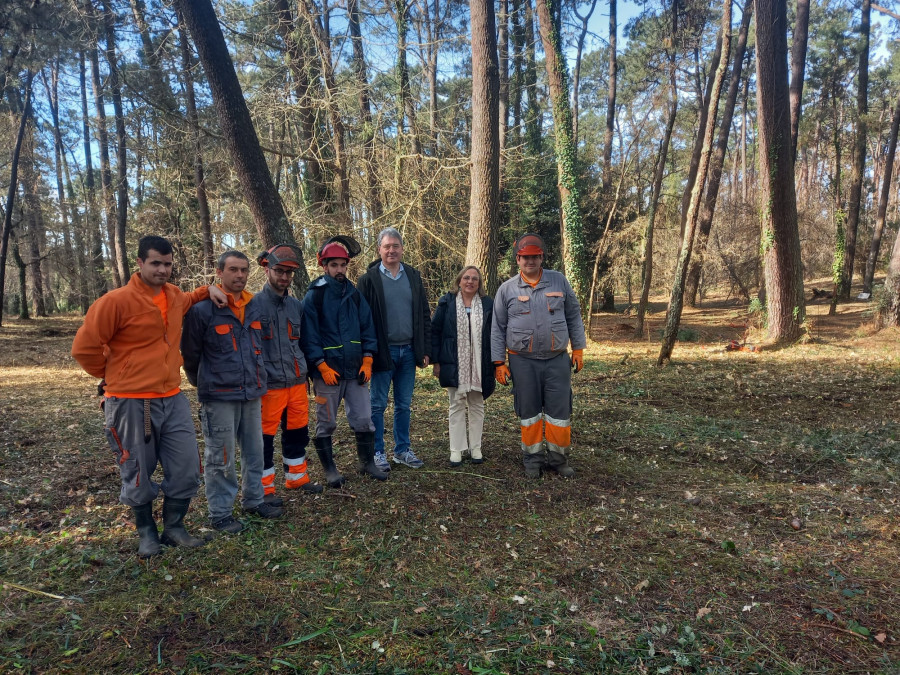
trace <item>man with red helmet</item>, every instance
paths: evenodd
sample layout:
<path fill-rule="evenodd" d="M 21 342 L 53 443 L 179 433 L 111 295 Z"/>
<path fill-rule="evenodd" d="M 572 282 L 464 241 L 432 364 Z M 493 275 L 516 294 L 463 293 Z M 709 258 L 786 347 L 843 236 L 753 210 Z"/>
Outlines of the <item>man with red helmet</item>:
<path fill-rule="evenodd" d="M 306 449 L 309 441 L 307 367 L 300 340 L 303 309 L 302 302 L 288 293 L 295 272 L 300 266 L 300 258 L 292 245 L 278 244 L 260 254 L 256 261 L 265 269 L 266 283 L 261 292 L 254 297 L 262 316 L 263 330 L 263 353 L 268 381 L 268 390 L 262 399 L 263 467 L 262 481 L 266 502 L 274 506 L 281 506 L 283 501 L 276 496 L 274 458 L 274 442 L 279 426 L 282 430 L 281 441 L 285 488 L 289 490 L 299 489 L 307 493 L 320 493 L 324 488 L 311 482 L 308 472 Z"/>
<path fill-rule="evenodd" d="M 368 383 L 371 379 L 373 356 L 378 347 L 371 311 L 368 303 L 346 276 L 349 260 L 360 253 L 360 245 L 351 237 L 335 236 L 324 242 L 318 253 L 318 262 L 326 273 L 312 282 L 304 300 L 303 328 L 300 339 L 313 375 L 317 423 L 314 443 L 324 468 L 329 486 L 340 487 L 344 481 L 334 462 L 332 437 L 336 427 L 337 409 L 343 399 L 348 422 L 356 437 L 360 472 L 383 482 L 388 476 L 375 465 L 375 429 L 372 419 Z"/>
<path fill-rule="evenodd" d="M 586 338 L 578 301 L 568 281 L 560 272 L 542 268 L 545 244 L 539 235 L 528 232 L 515 241 L 514 248 L 520 273 L 503 283 L 495 295 L 491 339 L 491 353 L 496 366 L 495 377 L 504 386 L 512 379 L 515 411 L 520 420 L 523 460 L 526 476 L 539 479 L 543 468 L 549 468 L 566 478 L 574 477 L 574 470 L 568 463 L 571 435 L 570 422 L 572 410 L 571 366 L 576 373 L 582 369 Z M 572 347 L 571 357 L 566 353 L 570 342 Z"/>

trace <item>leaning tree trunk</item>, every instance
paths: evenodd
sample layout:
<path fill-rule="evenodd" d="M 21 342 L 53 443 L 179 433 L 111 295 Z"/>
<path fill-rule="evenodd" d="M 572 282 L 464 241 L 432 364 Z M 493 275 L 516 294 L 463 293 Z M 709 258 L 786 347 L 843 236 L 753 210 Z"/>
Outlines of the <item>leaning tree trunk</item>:
<path fill-rule="evenodd" d="M 716 69 L 710 94 L 708 100 L 708 108 L 702 147 L 696 178 L 690 201 L 680 255 L 675 272 L 675 277 L 668 307 L 661 349 L 656 365 L 662 365 L 670 359 L 678 333 L 683 305 L 684 284 L 686 279 L 696 229 L 699 218 L 700 204 L 708 170 L 720 94 L 727 68 L 731 37 L 732 0 L 725 0 L 720 31 L 721 56 Z"/>
<path fill-rule="evenodd" d="M 2 323 L 4 302 L 5 276 L 10 237 L 13 227 L 12 218 L 18 181 L 18 170 L 22 146 L 24 141 L 27 122 L 31 115 L 32 105 L 32 85 L 34 73 L 29 70 L 25 82 L 25 95 L 23 108 L 9 169 L 9 183 L 4 215 L 2 234 L 2 242 L 0 242 L 0 327 Z"/>
<path fill-rule="evenodd" d="M 472 64 L 472 124 L 470 209 L 466 263 L 476 265 L 482 270 L 485 286 L 490 294 L 498 287 L 496 253 L 498 234 L 499 190 L 499 70 L 493 0 L 470 0 Z"/>
<path fill-rule="evenodd" d="M 210 0 L 175 0 L 174 4 L 182 14 L 194 40 L 212 92 L 213 101 L 227 146 L 262 243 L 267 248 L 280 243 L 295 245 L 295 239 L 281 200 L 276 190 L 238 80 L 226 43 Z M 295 277 L 295 285 L 302 287 L 308 285 L 309 277 L 305 265 L 301 265 L 301 269 Z"/>
<path fill-rule="evenodd" d="M 804 295 L 793 164 L 790 154 L 790 118 L 787 61 L 787 23 L 785 2 L 777 0 L 756 0 L 758 144 L 762 246 L 764 256 L 768 322 L 768 338 L 775 343 L 799 338 L 805 317 Z"/>
<path fill-rule="evenodd" d="M 891 192 L 891 186 L 898 134 L 900 130 L 900 100 L 897 101 L 894 111 L 887 153 L 884 164 L 883 184 L 879 202 L 876 222 L 872 237 L 869 255 L 867 259 L 864 280 L 863 292 L 871 293 L 878 258 L 885 225 L 887 209 Z"/>
<path fill-rule="evenodd" d="M 709 179 L 700 219 L 696 243 L 685 288 L 685 303 L 692 308 L 696 306 L 701 274 L 709 235 L 711 230 L 728 142 L 739 89 L 753 3 L 748 3 L 744 9 L 730 80 L 715 150 L 711 160 Z"/>
<path fill-rule="evenodd" d="M 792 161 L 796 162 L 799 124 L 801 114 L 802 94 L 804 82 L 808 36 L 810 4 L 808 0 L 797 0 L 795 24 L 792 37 L 791 56 L 790 109 L 791 123 L 791 151 Z"/>
<path fill-rule="evenodd" d="M 854 269 L 857 236 L 860 214 L 865 165 L 867 137 L 868 91 L 868 63 L 871 5 L 870 0 L 862 0 L 860 33 L 862 38 L 859 59 L 857 102 L 857 127 L 856 140 L 853 150 L 852 171 L 845 237 L 844 254 L 840 293 L 842 298 L 849 299 Z"/>
<path fill-rule="evenodd" d="M 680 236 L 684 236 L 689 210 L 703 150 L 707 127 L 710 123 L 715 128 L 715 120 L 708 120 L 708 114 L 710 99 L 715 82 L 715 78 L 719 70 L 720 62 L 724 62 L 727 68 L 728 54 L 722 55 L 722 36 L 718 35 L 716 47 L 710 62 L 710 68 L 703 99 L 699 109 L 697 132 L 694 142 L 686 183 L 682 195 L 681 209 Z M 700 93 L 698 84 L 698 94 Z"/>
<path fill-rule="evenodd" d="M 548 78 L 553 116 L 563 237 L 563 262 L 566 275 L 581 305 L 582 313 L 589 317 L 591 308 L 587 306 L 588 284 L 586 264 L 586 250 L 577 184 L 575 142 L 572 133 L 572 113 L 569 101 L 567 68 L 558 20 L 557 0 L 536 0 L 540 32 L 545 54 L 545 65 Z"/>

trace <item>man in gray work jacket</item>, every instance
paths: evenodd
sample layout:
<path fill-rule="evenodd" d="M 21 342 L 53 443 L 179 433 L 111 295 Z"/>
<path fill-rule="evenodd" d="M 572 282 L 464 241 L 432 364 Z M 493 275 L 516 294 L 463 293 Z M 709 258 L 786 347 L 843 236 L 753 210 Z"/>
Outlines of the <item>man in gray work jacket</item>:
<path fill-rule="evenodd" d="M 513 244 L 520 273 L 503 283 L 495 295 L 491 339 L 492 358 L 496 366 L 495 377 L 504 386 L 512 379 L 515 411 L 520 420 L 523 460 L 526 476 L 539 479 L 543 468 L 550 468 L 566 478 L 574 477 L 574 469 L 567 463 L 571 440 L 570 422 L 572 413 L 571 366 L 576 373 L 581 370 L 586 339 L 578 301 L 569 283 L 562 273 L 542 268 L 544 243 L 540 236 L 528 232 Z M 571 358 L 566 350 L 571 342 Z"/>

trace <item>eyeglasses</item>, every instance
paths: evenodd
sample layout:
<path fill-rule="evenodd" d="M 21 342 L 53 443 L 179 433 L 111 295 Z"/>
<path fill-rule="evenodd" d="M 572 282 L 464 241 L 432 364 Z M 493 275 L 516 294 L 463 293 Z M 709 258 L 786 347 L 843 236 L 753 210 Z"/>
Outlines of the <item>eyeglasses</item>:
<path fill-rule="evenodd" d="M 270 268 L 270 271 L 277 277 L 290 277 L 294 275 L 294 269 L 281 269 L 277 268 Z"/>
<path fill-rule="evenodd" d="M 460 281 L 474 282 L 478 282 L 480 281 L 480 277 L 476 276 L 463 276 Z"/>

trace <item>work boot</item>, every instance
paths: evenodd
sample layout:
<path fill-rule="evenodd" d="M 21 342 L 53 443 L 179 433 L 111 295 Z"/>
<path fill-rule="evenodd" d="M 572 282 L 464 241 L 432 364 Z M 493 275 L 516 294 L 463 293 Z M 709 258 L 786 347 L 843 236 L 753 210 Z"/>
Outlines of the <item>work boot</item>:
<path fill-rule="evenodd" d="M 282 507 L 284 503 L 283 500 L 273 493 L 269 494 L 264 494 L 264 502 L 272 506 L 278 507 Z"/>
<path fill-rule="evenodd" d="M 132 507 L 135 520 L 135 526 L 140 538 L 138 553 L 140 558 L 149 558 L 160 553 L 161 551 L 158 529 L 152 513 L 153 501 L 139 506 Z"/>
<path fill-rule="evenodd" d="M 570 466 L 566 455 L 562 453 L 554 451 L 548 451 L 548 468 L 549 468 L 557 472 L 562 478 L 574 478 L 575 474 L 574 468 Z"/>
<path fill-rule="evenodd" d="M 170 546 L 179 546 L 191 548 L 203 546 L 206 542 L 189 534 L 186 530 L 183 523 L 185 515 L 187 514 L 191 499 L 180 499 L 165 497 L 163 507 L 163 520 L 164 528 L 161 539 L 161 543 Z"/>
<path fill-rule="evenodd" d="M 542 470 L 545 465 L 544 453 L 542 452 L 532 453 L 523 452 L 523 464 L 526 477 L 532 479 L 537 479 L 541 477 Z"/>
<path fill-rule="evenodd" d="M 309 482 L 302 485 L 299 489 L 303 492 L 307 494 L 319 494 L 323 492 L 324 488 L 320 485 L 316 483 Z"/>
<path fill-rule="evenodd" d="M 326 480 L 329 487 L 336 488 L 341 488 L 345 482 L 345 478 L 340 474 L 336 467 L 333 456 L 333 448 L 332 437 L 328 437 L 314 438 L 314 444 L 319 458 L 325 472 Z"/>
<path fill-rule="evenodd" d="M 360 466 L 359 470 L 361 474 L 366 474 L 377 480 L 384 481 L 388 479 L 388 474 L 380 470 L 376 465 L 374 460 L 375 450 L 375 436 L 374 432 L 356 432 L 357 446 L 357 450 Z"/>

